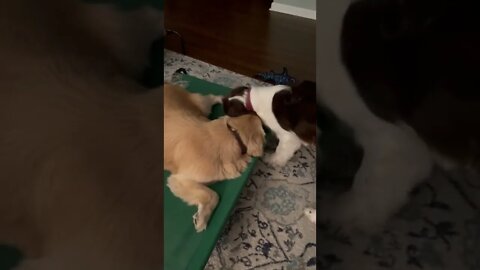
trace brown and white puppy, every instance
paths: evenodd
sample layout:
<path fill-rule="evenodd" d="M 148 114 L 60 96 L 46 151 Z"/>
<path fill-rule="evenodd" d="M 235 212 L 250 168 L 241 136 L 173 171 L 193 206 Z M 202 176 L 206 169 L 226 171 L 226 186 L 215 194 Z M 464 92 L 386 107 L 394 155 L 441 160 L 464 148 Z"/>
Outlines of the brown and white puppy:
<path fill-rule="evenodd" d="M 204 96 L 194 93 L 190 93 L 179 86 L 167 84 L 164 87 L 164 163 L 165 169 L 170 171 L 171 175 L 168 179 L 168 186 L 175 195 L 190 205 L 196 205 L 198 210 L 194 217 L 194 224 L 197 232 L 203 231 L 206 227 L 211 214 L 218 202 L 218 195 L 206 185 L 212 182 L 236 178 L 245 170 L 252 156 L 258 157 L 263 154 L 264 134 L 260 118 L 255 115 L 248 114 L 237 117 L 226 116 L 213 120 L 207 118 L 211 111 L 211 107 L 216 103 L 221 103 L 221 97 L 210 95 Z"/>
<path fill-rule="evenodd" d="M 261 118 L 263 122 L 279 139 L 279 143 L 274 153 L 265 157 L 265 161 L 271 165 L 281 167 L 285 165 L 302 145 L 315 144 L 316 140 L 316 88 L 314 82 L 304 81 L 299 86 L 291 87 L 282 85 L 262 87 L 239 87 L 235 89 L 227 96 L 223 100 L 224 111 L 228 115 L 235 116 L 252 113 L 256 114 Z"/>
<path fill-rule="evenodd" d="M 135 16 L 131 20 L 112 9 L 108 12 L 103 8 L 102 15 L 111 14 L 91 21 L 96 6 L 82 6 L 80 2 L 67 0 L 18 0 L 1 2 L 0 15 L 0 111 L 0 243 L 14 245 L 24 253 L 24 259 L 16 268 L 24 270 L 64 270 L 103 269 L 118 270 L 141 269 L 162 269 L 163 233 L 163 204 L 162 123 L 162 88 L 149 91 L 135 81 L 142 66 L 134 64 L 139 59 L 146 59 L 149 51 L 127 44 L 150 44 L 162 31 L 153 31 L 140 38 L 120 25 L 141 26 L 137 25 L 149 16 Z M 150 25 L 153 30 L 160 24 L 154 17 Z M 114 28 L 123 30 L 115 33 L 109 32 Z M 128 49 L 130 54 L 122 55 Z"/>
<path fill-rule="evenodd" d="M 429 176 L 433 165 L 437 163 L 447 169 L 461 167 L 480 172 L 480 104 L 478 66 L 480 59 L 480 22 L 477 2 L 466 0 L 423 0 L 340 0 L 330 3 L 322 0 L 318 9 L 326 12 L 325 16 L 318 16 L 323 26 L 317 34 L 322 48 L 317 54 L 317 82 L 320 86 L 318 100 L 334 112 L 337 117 L 354 130 L 356 142 L 363 148 L 364 154 L 361 165 L 355 176 L 351 189 L 331 204 L 323 205 L 319 215 L 328 214 L 329 218 L 344 226 L 360 228 L 365 231 L 380 229 L 387 218 L 404 205 L 412 188 Z"/>

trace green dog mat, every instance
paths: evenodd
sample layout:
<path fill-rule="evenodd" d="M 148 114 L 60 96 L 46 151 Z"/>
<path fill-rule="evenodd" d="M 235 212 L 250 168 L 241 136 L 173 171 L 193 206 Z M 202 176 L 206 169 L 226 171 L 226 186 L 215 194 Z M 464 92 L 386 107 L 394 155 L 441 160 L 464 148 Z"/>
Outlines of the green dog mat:
<path fill-rule="evenodd" d="M 164 262 L 165 270 L 199 270 L 203 269 L 232 210 L 253 168 L 256 159 L 254 158 L 242 175 L 236 179 L 226 181 L 218 182 L 209 186 L 219 195 L 220 199 L 217 207 L 211 217 L 206 230 L 199 233 L 195 231 L 192 217 L 197 210 L 195 206 L 189 206 L 171 193 L 169 188 L 166 185 L 166 180 L 169 175 L 168 171 L 164 173 L 165 184 L 164 195 Z M 188 75 L 183 75 L 177 74 L 174 83 L 178 83 L 186 87 L 187 91 L 203 94 L 225 95 L 230 89 L 216 84 L 210 83 Z M 211 119 L 221 116 L 223 112 L 221 105 L 215 105 L 210 116 Z"/>

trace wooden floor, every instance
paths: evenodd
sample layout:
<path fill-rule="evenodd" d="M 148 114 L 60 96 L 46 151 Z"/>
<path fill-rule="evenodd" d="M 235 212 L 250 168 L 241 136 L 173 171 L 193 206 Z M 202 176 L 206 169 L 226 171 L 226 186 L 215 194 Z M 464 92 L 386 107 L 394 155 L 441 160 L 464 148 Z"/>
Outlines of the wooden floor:
<path fill-rule="evenodd" d="M 186 55 L 248 76 L 253 76 L 258 73 L 273 70 L 280 72 L 284 66 L 288 69 L 290 75 L 299 80 L 315 80 L 315 21 L 293 16 L 269 11 L 271 1 L 263 0 L 216 0 L 208 1 L 186 0 L 177 1 L 167 0 L 165 4 L 165 28 L 177 31 L 183 36 L 186 43 Z M 180 52 L 180 46 L 178 40 L 175 36 L 168 36 L 165 48 Z"/>

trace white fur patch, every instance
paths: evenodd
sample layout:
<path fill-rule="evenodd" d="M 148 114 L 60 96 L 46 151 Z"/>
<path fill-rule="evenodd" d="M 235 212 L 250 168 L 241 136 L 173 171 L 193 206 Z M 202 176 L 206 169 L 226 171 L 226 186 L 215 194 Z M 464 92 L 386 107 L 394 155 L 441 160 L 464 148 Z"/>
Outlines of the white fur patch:
<path fill-rule="evenodd" d="M 284 167 L 294 154 L 304 143 L 294 132 L 283 129 L 279 123 L 273 112 L 272 105 L 274 95 L 280 91 L 285 90 L 291 90 L 290 86 L 280 85 L 275 86 L 259 87 L 252 87 L 250 91 L 250 96 L 252 107 L 262 120 L 264 124 L 268 126 L 275 134 L 279 140 L 279 143 L 276 150 L 273 154 L 267 155 L 264 159 L 264 161 L 273 166 L 278 167 Z M 245 103 L 245 97 L 238 97 L 239 100 Z"/>
<path fill-rule="evenodd" d="M 305 215 L 308 219 L 309 220 L 313 223 L 316 224 L 316 209 L 311 208 L 307 208 L 303 210 Z"/>
<path fill-rule="evenodd" d="M 237 100 L 243 103 L 244 104 L 246 103 L 246 99 L 245 95 L 243 96 L 235 96 L 228 98 L 229 101 L 233 100 Z"/>

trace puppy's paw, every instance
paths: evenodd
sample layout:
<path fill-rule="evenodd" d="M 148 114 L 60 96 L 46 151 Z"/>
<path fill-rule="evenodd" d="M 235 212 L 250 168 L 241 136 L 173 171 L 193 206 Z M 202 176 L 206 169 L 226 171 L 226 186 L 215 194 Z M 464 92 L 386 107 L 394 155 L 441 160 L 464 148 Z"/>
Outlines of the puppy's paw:
<path fill-rule="evenodd" d="M 265 155 L 263 159 L 267 164 L 275 168 L 276 167 L 283 167 L 287 164 L 288 160 L 286 160 L 280 155 L 276 152 L 274 153 Z"/>
<path fill-rule="evenodd" d="M 240 176 L 242 171 L 246 168 L 247 164 L 240 161 L 241 162 L 234 163 L 224 164 L 223 169 L 223 178 L 228 179 L 232 179 L 236 178 Z"/>
<path fill-rule="evenodd" d="M 201 204 L 198 206 L 198 210 L 193 216 L 193 221 L 195 228 L 198 233 L 204 231 L 206 228 L 212 213 L 218 204 L 219 198 L 218 194 L 212 191 L 210 194 L 210 196 L 209 200 L 204 203 L 206 204 Z"/>
<path fill-rule="evenodd" d="M 204 217 L 202 217 L 199 213 L 199 211 L 197 211 L 193 216 L 193 223 L 197 233 L 199 233 L 205 230 L 207 226 L 207 223 Z"/>
<path fill-rule="evenodd" d="M 237 165 L 238 172 L 241 173 L 247 168 L 250 160 L 250 158 L 243 158 L 239 160 L 236 165 Z"/>

